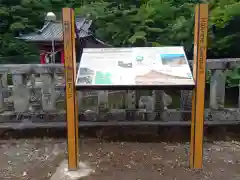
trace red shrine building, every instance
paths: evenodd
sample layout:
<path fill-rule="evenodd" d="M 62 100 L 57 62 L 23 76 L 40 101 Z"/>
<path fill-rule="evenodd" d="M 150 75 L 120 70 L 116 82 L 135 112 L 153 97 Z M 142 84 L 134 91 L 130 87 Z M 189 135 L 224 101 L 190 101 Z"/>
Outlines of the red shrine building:
<path fill-rule="evenodd" d="M 63 37 L 63 33 L 62 22 L 61 21 L 58 21 L 54 22 L 45 22 L 43 28 L 35 32 L 23 35 L 21 35 L 17 38 L 25 41 L 29 43 L 33 43 L 35 46 L 36 44 L 39 49 L 40 55 L 40 63 L 43 64 L 49 63 L 53 63 L 53 58 L 55 61 L 55 63 L 64 63 L 64 52 Z M 87 20 L 86 18 L 80 17 L 76 17 L 76 20 L 75 20 L 77 28 L 78 33 L 78 37 L 81 38 L 82 43 L 81 43 L 84 47 L 82 48 L 100 48 L 109 47 L 109 46 L 96 38 L 94 36 L 92 32 L 92 20 Z"/>

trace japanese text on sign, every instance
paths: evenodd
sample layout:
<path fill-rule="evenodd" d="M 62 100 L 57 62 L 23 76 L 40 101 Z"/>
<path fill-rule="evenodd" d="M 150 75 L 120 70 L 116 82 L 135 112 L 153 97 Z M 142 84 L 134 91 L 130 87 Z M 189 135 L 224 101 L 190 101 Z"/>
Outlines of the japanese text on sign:
<path fill-rule="evenodd" d="M 200 47 L 199 52 L 200 50 L 199 54 L 200 53 L 199 57 L 200 59 L 199 58 L 200 65 L 199 63 L 200 68 L 200 72 L 203 72 L 204 70 L 204 62 L 203 62 L 205 54 L 204 56 L 204 54 L 206 49 L 206 45 L 205 44 L 206 39 L 205 35 L 206 37 L 207 21 L 209 19 L 205 18 L 201 18 L 200 21 L 200 30 L 199 37 L 200 35 L 199 39 L 200 43 L 199 45 Z"/>
<path fill-rule="evenodd" d="M 72 98 L 73 94 L 73 69 L 71 65 L 71 61 L 70 56 L 67 55 L 65 60 L 66 66 L 65 64 L 66 78 L 66 88 L 68 89 L 67 94 L 68 92 L 68 96 L 67 96 L 69 99 Z M 71 43 L 70 38 L 72 38 L 68 36 L 64 36 L 66 37 L 65 42 L 65 48 L 67 53 L 71 53 Z M 65 21 L 64 24 L 64 30 L 66 34 L 70 34 L 69 31 L 71 30 L 70 27 L 70 22 Z"/>

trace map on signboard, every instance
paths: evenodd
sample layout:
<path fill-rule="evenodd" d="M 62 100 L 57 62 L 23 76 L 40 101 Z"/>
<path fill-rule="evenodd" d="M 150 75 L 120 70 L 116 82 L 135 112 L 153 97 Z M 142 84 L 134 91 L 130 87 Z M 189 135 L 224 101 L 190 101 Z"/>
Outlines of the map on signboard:
<path fill-rule="evenodd" d="M 93 85 L 101 85 L 103 86 L 126 85 L 132 86 L 143 85 L 194 85 L 194 81 L 192 75 L 183 47 L 138 47 L 134 48 L 100 48 L 84 49 L 83 52 L 78 72 L 76 86 Z"/>

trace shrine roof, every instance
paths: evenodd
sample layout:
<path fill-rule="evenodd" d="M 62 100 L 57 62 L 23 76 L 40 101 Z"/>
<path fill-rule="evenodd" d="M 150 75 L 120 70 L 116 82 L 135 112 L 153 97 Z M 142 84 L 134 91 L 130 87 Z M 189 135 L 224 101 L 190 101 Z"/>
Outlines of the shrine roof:
<path fill-rule="evenodd" d="M 26 40 L 24 41 L 40 42 L 53 41 L 51 40 L 58 41 L 62 41 L 63 39 L 63 33 L 62 22 L 60 21 L 56 21 L 58 22 L 46 22 L 43 27 L 43 28 L 35 32 L 30 33 L 28 34 L 21 35 L 16 39 Z M 87 20 L 86 18 L 80 17 L 76 17 L 76 21 L 75 21 L 77 26 L 78 32 L 79 37 L 82 38 L 87 37 L 92 35 L 90 29 L 92 22 L 92 20 Z"/>

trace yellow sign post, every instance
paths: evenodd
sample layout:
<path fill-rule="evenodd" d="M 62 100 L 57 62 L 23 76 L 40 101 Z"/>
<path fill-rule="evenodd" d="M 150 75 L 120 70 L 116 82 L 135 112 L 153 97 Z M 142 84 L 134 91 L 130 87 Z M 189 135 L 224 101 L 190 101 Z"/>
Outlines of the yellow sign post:
<path fill-rule="evenodd" d="M 195 20 L 194 43 L 194 51 L 193 72 L 193 76 L 196 84 L 193 91 L 192 110 L 191 136 L 190 159 L 190 168 L 198 169 L 202 168 L 203 160 L 203 138 L 204 116 L 204 104 L 205 96 L 204 98 L 205 90 L 206 59 L 207 43 L 208 21 L 208 4 L 200 4 L 196 6 L 195 13 Z"/>
<path fill-rule="evenodd" d="M 74 170 L 78 169 L 78 116 L 78 112 L 76 88 L 75 84 L 76 80 L 76 69 L 75 36 L 75 24 L 74 11 L 70 8 L 63 8 L 62 13 L 63 30 L 64 50 L 64 67 L 65 71 L 66 91 L 66 99 L 67 121 L 67 127 L 68 135 L 67 133 L 68 143 L 68 166 L 69 170 Z"/>

